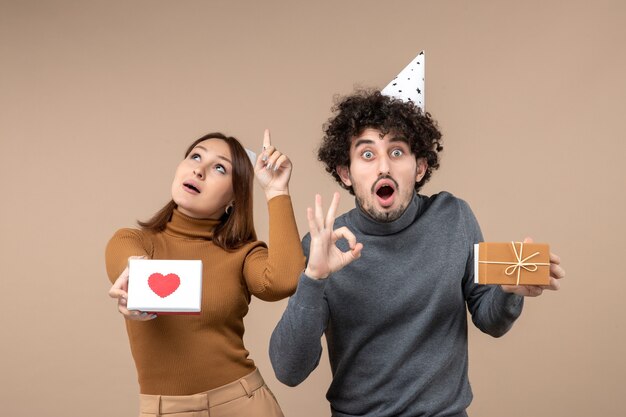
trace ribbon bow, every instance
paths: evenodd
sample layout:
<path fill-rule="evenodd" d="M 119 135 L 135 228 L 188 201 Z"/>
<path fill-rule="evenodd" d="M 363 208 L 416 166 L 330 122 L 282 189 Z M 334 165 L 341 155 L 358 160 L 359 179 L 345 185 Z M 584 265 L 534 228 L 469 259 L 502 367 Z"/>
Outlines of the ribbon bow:
<path fill-rule="evenodd" d="M 508 262 L 486 261 L 480 261 L 480 263 L 497 264 L 503 264 L 510 265 L 504 271 L 507 276 L 512 276 L 517 270 L 517 279 L 515 285 L 519 285 L 520 281 L 520 277 L 522 268 L 530 272 L 534 272 L 538 270 L 538 265 L 551 265 L 548 263 L 540 263 L 526 262 L 530 259 L 540 254 L 540 252 L 538 251 L 522 259 L 523 247 L 523 242 L 519 242 L 520 244 L 520 249 L 518 253 L 515 242 L 511 242 L 515 256 L 517 262 Z"/>
<path fill-rule="evenodd" d="M 511 242 L 517 261 L 517 263 L 511 265 L 505 269 L 505 274 L 509 276 L 513 275 L 517 269 L 517 278 L 516 285 L 519 285 L 520 279 L 520 274 L 522 268 L 530 272 L 535 272 L 538 268 L 537 263 L 526 262 L 541 252 L 536 252 L 522 259 L 523 246 L 523 242 L 520 242 L 520 249 L 519 254 L 514 242 Z"/>

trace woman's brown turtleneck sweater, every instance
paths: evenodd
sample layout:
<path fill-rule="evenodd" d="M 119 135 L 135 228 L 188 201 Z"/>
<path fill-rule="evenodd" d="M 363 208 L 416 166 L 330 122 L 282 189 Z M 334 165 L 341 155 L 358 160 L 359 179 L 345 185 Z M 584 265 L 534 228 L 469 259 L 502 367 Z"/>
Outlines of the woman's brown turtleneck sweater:
<path fill-rule="evenodd" d="M 141 394 L 158 395 L 189 395 L 209 390 L 234 381 L 253 371 L 255 366 L 243 344 L 244 326 L 243 322 L 252 295 L 267 301 L 279 300 L 290 295 L 294 292 L 305 262 L 289 196 L 279 196 L 269 200 L 269 248 L 261 241 L 251 242 L 232 252 L 224 250 L 212 243 L 212 232 L 218 221 L 194 219 L 175 210 L 164 231 L 156 233 L 134 229 L 120 229 L 110 240 L 106 249 L 106 265 L 109 278 L 113 283 L 127 266 L 128 256 L 143 255 L 152 259 L 199 259 L 203 261 L 202 310 L 200 315 L 163 315 L 146 322 L 126 320 L 130 346 L 136 365 Z"/>

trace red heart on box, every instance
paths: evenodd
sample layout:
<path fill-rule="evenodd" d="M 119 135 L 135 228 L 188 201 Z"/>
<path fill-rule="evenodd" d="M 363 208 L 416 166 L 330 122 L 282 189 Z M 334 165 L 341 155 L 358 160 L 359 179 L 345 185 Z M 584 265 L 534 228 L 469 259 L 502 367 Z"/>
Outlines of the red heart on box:
<path fill-rule="evenodd" d="M 148 283 L 153 292 L 162 298 L 164 298 L 170 295 L 175 292 L 180 285 L 180 279 L 178 275 L 171 273 L 164 276 L 160 273 L 154 273 L 149 276 Z"/>

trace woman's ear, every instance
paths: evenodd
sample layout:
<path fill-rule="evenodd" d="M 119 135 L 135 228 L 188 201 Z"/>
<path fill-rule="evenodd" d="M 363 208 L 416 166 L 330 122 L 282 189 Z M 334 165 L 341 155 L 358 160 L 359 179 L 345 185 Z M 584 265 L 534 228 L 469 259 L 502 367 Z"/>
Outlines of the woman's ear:
<path fill-rule="evenodd" d="M 352 182 L 350 178 L 349 168 L 346 166 L 336 166 L 336 171 L 339 176 L 341 180 L 347 187 L 351 187 L 352 186 Z"/>

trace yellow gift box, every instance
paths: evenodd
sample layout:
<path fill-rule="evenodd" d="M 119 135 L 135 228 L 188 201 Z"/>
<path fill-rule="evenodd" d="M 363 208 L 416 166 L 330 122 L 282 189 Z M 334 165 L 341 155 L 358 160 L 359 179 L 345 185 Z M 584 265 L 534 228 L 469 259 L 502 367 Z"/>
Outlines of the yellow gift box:
<path fill-rule="evenodd" d="M 510 242 L 506 243 L 482 242 L 474 245 L 474 278 L 476 283 L 481 284 L 533 285 L 548 285 L 550 280 L 550 253 L 549 244 L 535 243 Z"/>

